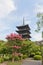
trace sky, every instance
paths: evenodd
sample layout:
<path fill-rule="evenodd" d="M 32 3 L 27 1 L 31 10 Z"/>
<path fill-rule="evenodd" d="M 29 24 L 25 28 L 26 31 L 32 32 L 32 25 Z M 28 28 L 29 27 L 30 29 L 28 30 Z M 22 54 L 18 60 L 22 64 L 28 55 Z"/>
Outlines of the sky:
<path fill-rule="evenodd" d="M 37 13 L 41 12 L 39 13 L 43 13 L 43 0 L 0 0 L 0 40 L 5 40 L 6 36 L 11 33 L 16 33 L 17 28 L 15 27 L 19 25 L 23 25 L 23 16 L 24 18 L 25 24 L 28 24 L 30 26 L 31 30 L 30 29 L 31 35 L 30 33 L 31 37 L 32 42 L 33 41 L 37 41 L 42 40 L 41 33 L 42 32 L 36 33 L 35 30 L 37 27 L 36 22 L 38 21 L 37 14 Z"/>

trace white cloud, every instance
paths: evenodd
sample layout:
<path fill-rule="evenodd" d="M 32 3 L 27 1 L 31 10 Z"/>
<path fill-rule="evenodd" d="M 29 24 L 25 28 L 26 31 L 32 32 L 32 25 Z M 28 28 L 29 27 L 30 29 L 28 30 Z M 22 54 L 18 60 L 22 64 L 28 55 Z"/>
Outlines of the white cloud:
<path fill-rule="evenodd" d="M 10 27 L 3 23 L 1 23 L 0 26 L 0 32 L 4 31 L 5 30 L 10 29 Z"/>
<path fill-rule="evenodd" d="M 38 41 L 42 40 L 42 38 L 41 33 L 35 33 L 30 35 L 32 36 L 34 41 Z"/>
<path fill-rule="evenodd" d="M 37 4 L 36 3 L 35 8 L 34 10 L 36 14 L 39 13 L 43 13 L 43 5 Z"/>
<path fill-rule="evenodd" d="M 17 9 L 16 8 L 16 7 L 13 1 L 14 0 L 0 0 L 0 18 L 4 17 L 12 11 Z"/>

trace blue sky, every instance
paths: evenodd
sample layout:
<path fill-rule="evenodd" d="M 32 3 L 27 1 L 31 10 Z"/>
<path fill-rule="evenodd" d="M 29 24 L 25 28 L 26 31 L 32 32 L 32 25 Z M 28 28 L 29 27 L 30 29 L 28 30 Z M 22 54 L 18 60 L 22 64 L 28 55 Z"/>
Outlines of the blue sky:
<path fill-rule="evenodd" d="M 10 34 L 11 33 L 17 33 L 15 32 L 16 30 L 16 26 L 24 24 L 23 23 L 23 16 L 24 18 L 25 24 L 29 24 L 29 25 L 31 29 L 30 32 L 31 30 L 31 38 L 32 36 L 31 40 L 35 41 L 43 39 L 41 37 L 41 33 L 40 32 L 38 33 L 35 32 L 35 30 L 37 26 L 36 27 L 37 17 L 37 13 L 40 13 L 38 12 L 42 13 L 43 11 L 43 0 L 32 0 L 34 1 L 30 0 L 0 0 L 0 39 L 5 40 L 6 35 Z"/>

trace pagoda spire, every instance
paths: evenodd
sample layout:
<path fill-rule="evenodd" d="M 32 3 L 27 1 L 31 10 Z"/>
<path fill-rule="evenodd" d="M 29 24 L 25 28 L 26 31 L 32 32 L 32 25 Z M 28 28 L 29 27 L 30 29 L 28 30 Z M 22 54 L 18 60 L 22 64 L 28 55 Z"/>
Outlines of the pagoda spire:
<path fill-rule="evenodd" d="M 25 25 L 24 20 L 24 16 L 23 19 L 23 25 Z"/>

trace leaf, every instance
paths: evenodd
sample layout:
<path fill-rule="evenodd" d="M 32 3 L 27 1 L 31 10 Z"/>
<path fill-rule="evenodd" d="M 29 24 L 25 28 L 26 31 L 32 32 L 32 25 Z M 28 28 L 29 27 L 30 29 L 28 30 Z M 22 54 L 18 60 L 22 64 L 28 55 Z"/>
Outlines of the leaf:
<path fill-rule="evenodd" d="M 38 27 L 40 23 L 40 22 L 39 20 L 37 23 Z"/>
<path fill-rule="evenodd" d="M 38 12 L 37 17 L 39 17 L 39 18 L 43 16 L 43 13 L 39 13 Z"/>
<path fill-rule="evenodd" d="M 39 13 L 38 12 L 37 17 L 40 17 L 41 13 Z"/>
<path fill-rule="evenodd" d="M 38 32 L 38 30 L 34 30 L 37 32 Z"/>
<path fill-rule="evenodd" d="M 41 26 L 43 29 L 43 19 L 41 22 Z"/>

